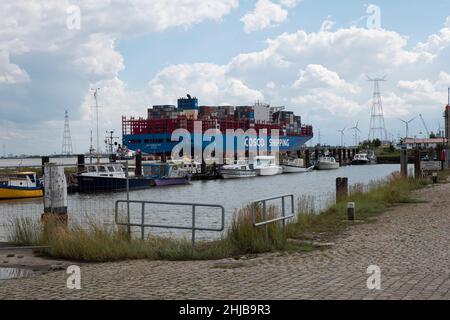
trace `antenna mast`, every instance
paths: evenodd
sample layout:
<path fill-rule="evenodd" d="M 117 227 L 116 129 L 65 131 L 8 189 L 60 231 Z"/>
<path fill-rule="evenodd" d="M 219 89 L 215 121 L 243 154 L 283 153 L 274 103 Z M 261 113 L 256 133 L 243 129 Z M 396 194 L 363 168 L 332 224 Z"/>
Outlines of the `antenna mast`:
<path fill-rule="evenodd" d="M 65 118 L 64 131 L 63 138 L 62 151 L 62 155 L 66 155 L 68 156 L 73 154 L 72 140 L 71 137 L 69 122 L 68 110 L 65 110 Z"/>
<path fill-rule="evenodd" d="M 99 133 L 99 114 L 98 97 L 98 90 L 100 90 L 100 88 L 96 88 L 94 89 L 90 89 L 94 91 L 95 104 L 96 114 L 96 138 L 97 146 L 96 150 L 97 156 L 97 162 L 99 163 L 100 146 Z"/>
<path fill-rule="evenodd" d="M 386 77 L 380 78 L 371 78 L 367 76 L 369 82 L 373 82 L 374 84 L 373 103 L 372 101 L 371 115 L 369 135 L 369 140 L 373 140 L 378 138 L 382 141 L 388 141 L 384 117 L 384 115 L 380 90 L 380 82 L 386 81 Z"/>

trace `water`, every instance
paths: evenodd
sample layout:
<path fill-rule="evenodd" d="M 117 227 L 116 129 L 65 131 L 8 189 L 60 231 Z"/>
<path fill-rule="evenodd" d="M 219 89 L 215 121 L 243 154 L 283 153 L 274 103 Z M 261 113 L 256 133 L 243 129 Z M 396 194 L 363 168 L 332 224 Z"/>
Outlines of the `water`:
<path fill-rule="evenodd" d="M 331 171 L 316 171 L 300 174 L 288 174 L 276 176 L 233 180 L 195 181 L 190 185 L 155 188 L 130 192 L 130 199 L 144 201 L 188 202 L 216 204 L 224 206 L 226 215 L 226 225 L 228 225 L 235 211 L 255 200 L 285 194 L 293 194 L 297 198 L 302 195 L 314 195 L 320 204 L 326 206 L 330 204 L 335 197 L 335 181 L 337 177 L 348 177 L 350 186 L 359 183 L 365 184 L 383 179 L 399 169 L 399 165 L 372 165 L 370 166 L 350 166 Z M 86 195 L 69 195 L 69 216 L 84 224 L 93 216 L 96 220 L 108 224 L 114 224 L 114 211 L 115 201 L 126 199 L 126 193 L 116 193 L 112 194 Z M 13 216 L 25 216 L 39 218 L 43 208 L 41 199 L 0 202 L 0 241 L 6 238 L 6 226 Z M 185 226 L 191 226 L 191 207 L 174 207 L 159 205 L 149 205 L 146 209 L 146 223 Z M 217 228 L 220 224 L 220 210 L 197 208 L 196 226 Z M 164 236 L 183 235 L 187 236 L 191 233 L 173 230 L 169 231 L 165 229 L 155 229 L 151 231 Z M 141 222 L 140 205 L 131 205 L 132 220 Z M 198 232 L 199 238 L 210 238 L 219 235 L 215 233 Z M 123 214 L 125 210 L 125 205 L 120 205 L 119 212 Z M 288 211 L 291 206 L 287 205 Z"/>
<path fill-rule="evenodd" d="M 27 277 L 31 276 L 35 274 L 32 270 L 16 268 L 4 268 L 0 267 L 0 280 L 4 280 L 20 278 Z"/>

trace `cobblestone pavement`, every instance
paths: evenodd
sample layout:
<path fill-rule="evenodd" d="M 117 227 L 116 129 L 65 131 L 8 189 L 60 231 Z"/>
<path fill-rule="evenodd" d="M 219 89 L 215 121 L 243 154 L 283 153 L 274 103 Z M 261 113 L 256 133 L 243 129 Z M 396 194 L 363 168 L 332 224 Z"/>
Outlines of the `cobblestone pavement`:
<path fill-rule="evenodd" d="M 375 222 L 352 227 L 338 237 L 331 248 L 300 254 L 262 256 L 256 259 L 186 262 L 138 261 L 82 265 L 82 290 L 70 290 L 66 288 L 66 275 L 63 270 L 27 279 L 0 281 L 0 299 L 287 299 L 450 299 L 450 261 L 448 253 L 450 240 L 450 183 L 422 190 L 416 193 L 420 198 L 428 200 L 428 203 L 412 204 L 397 207 L 378 217 Z M 368 290 L 366 283 L 369 276 L 366 272 L 369 265 L 378 265 L 381 269 L 381 290 Z"/>

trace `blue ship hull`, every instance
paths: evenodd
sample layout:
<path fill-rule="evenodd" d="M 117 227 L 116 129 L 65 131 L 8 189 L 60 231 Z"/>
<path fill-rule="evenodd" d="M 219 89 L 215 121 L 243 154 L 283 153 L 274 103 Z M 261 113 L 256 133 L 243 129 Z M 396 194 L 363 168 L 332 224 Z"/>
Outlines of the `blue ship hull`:
<path fill-rule="evenodd" d="M 154 154 L 169 153 L 181 142 L 171 141 L 171 133 L 165 133 L 163 134 L 139 134 L 135 135 L 131 134 L 127 135 L 123 135 L 123 145 L 129 149 L 135 151 L 139 150 L 146 154 Z M 244 142 L 243 147 L 246 150 L 236 150 L 239 148 L 234 144 L 235 151 L 255 150 L 256 148 L 260 149 L 266 149 L 270 152 L 273 148 L 277 148 L 281 152 L 295 152 L 301 149 L 301 147 L 314 137 L 310 136 L 281 136 L 277 139 L 273 139 L 270 137 L 259 137 L 246 136 L 242 137 Z M 191 134 L 191 147 L 194 148 L 195 144 L 202 144 L 202 149 L 204 149 L 213 142 L 209 141 L 202 141 L 201 135 L 197 135 Z M 224 134 L 222 134 L 224 153 L 228 143 L 234 143 L 230 140 L 238 140 L 233 136 L 228 137 Z"/>

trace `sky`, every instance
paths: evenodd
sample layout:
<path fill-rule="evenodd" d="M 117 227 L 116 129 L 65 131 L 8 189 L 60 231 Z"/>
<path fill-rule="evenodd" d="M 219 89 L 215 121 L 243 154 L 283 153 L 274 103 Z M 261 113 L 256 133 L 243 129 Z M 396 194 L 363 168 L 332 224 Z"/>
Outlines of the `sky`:
<path fill-rule="evenodd" d="M 69 110 L 71 133 L 75 153 L 87 153 L 90 143 L 90 130 L 95 130 L 92 88 L 100 88 L 98 95 L 101 141 L 107 131 L 113 130 L 121 136 L 121 116 L 145 116 L 147 107 L 158 104 L 176 104 L 176 99 L 189 93 L 198 97 L 200 105 L 251 105 L 258 99 L 275 106 L 284 106 L 302 116 L 303 122 L 313 125 L 316 135 L 311 144 L 319 142 L 326 144 L 339 144 L 341 139 L 339 131 L 345 128 L 345 143 L 350 146 L 354 141 L 352 128 L 358 121 L 362 139 L 368 137 L 373 88 L 367 77 L 387 77 L 381 85 L 384 113 L 389 138 L 397 139 L 405 135 L 405 126 L 399 119 L 407 120 L 417 117 L 410 125 L 410 136 L 424 137 L 425 129 L 419 117 L 421 113 L 430 131 L 437 131 L 443 124 L 442 112 L 447 102 L 447 88 L 450 84 L 450 0 L 418 1 L 399 1 L 267 0 L 82 0 L 12 1 L 0 0 L 0 148 L 4 145 L 7 154 L 43 154 L 60 153 L 62 149 L 65 109 Z"/>

